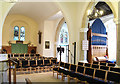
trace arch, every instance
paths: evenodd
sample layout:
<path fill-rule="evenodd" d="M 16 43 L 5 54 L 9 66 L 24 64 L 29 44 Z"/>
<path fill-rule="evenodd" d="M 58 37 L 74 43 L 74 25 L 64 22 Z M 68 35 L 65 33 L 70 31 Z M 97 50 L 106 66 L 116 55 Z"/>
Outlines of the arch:
<path fill-rule="evenodd" d="M 56 52 L 57 42 L 59 38 L 58 39 L 60 31 L 64 22 L 65 22 L 65 19 L 63 17 L 60 22 L 58 24 L 55 35 L 55 39 L 54 52 L 54 56 L 56 56 Z"/>
<path fill-rule="evenodd" d="M 82 23 L 82 27 L 80 28 L 86 28 L 86 27 L 85 24 L 86 26 L 87 14 L 87 10 L 91 9 L 94 4 L 94 2 L 89 2 L 84 14 Z M 107 2 L 104 0 L 100 0 L 96 2 L 102 1 L 106 2 L 106 3 L 111 9 L 113 13 L 115 19 L 116 17 L 117 19 L 117 15 L 113 6 L 112 2 L 108 0 Z"/>

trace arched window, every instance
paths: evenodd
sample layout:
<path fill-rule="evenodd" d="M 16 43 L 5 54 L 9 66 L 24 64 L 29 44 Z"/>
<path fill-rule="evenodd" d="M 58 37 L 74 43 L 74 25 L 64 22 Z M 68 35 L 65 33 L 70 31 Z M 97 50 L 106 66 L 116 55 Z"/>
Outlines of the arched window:
<path fill-rule="evenodd" d="M 19 28 L 20 27 L 16 26 L 14 28 L 14 40 L 19 40 Z"/>
<path fill-rule="evenodd" d="M 69 39 L 68 34 L 67 24 L 65 23 L 64 23 L 61 29 L 59 37 L 59 43 L 62 44 L 69 44 L 68 39 Z"/>
<path fill-rule="evenodd" d="M 25 40 L 25 28 L 23 27 L 21 27 L 20 32 L 20 40 L 23 41 Z"/>
<path fill-rule="evenodd" d="M 24 27 L 18 28 L 20 27 L 16 26 L 14 28 L 14 40 L 18 40 L 23 41 L 25 40 L 25 28 Z"/>

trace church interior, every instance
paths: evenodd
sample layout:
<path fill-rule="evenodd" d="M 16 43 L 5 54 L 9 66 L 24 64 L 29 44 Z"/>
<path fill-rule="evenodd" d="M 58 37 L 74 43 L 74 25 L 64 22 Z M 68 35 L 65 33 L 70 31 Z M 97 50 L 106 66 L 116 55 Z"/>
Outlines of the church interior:
<path fill-rule="evenodd" d="M 70 83 L 91 84 L 103 83 L 106 84 L 120 84 L 120 48 L 119 46 L 120 40 L 119 36 L 120 32 L 120 18 L 119 13 L 120 7 L 119 0 L 60 0 L 33 0 L 35 1 L 29 0 L 0 0 L 0 83 L 2 84 L 7 83 L 11 84 L 12 83 L 16 84 L 21 82 L 22 83 L 30 84 L 35 83 L 41 83 L 45 82 L 50 83 L 50 82 L 55 83 Z"/>

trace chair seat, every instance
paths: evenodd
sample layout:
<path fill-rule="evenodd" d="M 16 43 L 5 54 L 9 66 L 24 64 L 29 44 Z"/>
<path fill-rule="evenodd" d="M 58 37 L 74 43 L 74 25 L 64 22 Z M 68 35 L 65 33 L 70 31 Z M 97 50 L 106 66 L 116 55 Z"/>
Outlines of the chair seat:
<path fill-rule="evenodd" d="M 74 72 L 69 72 L 68 75 L 72 77 L 76 77 L 76 73 Z"/>
<path fill-rule="evenodd" d="M 77 79 L 82 80 L 84 79 L 84 75 L 83 74 L 75 73 Z"/>
<path fill-rule="evenodd" d="M 53 68 L 54 71 L 58 71 L 58 68 Z"/>
<path fill-rule="evenodd" d="M 93 79 L 92 77 L 85 75 L 77 73 L 75 74 L 77 78 L 78 79 L 82 81 L 86 81 L 90 84 L 107 84 L 107 82 L 106 82 L 103 80 L 102 80 L 95 78 Z"/>
<path fill-rule="evenodd" d="M 64 71 L 64 69 L 59 68 L 58 72 L 61 73 L 65 72 Z"/>
<path fill-rule="evenodd" d="M 63 74 L 68 75 L 69 73 L 69 71 L 68 70 L 64 70 L 63 73 Z"/>

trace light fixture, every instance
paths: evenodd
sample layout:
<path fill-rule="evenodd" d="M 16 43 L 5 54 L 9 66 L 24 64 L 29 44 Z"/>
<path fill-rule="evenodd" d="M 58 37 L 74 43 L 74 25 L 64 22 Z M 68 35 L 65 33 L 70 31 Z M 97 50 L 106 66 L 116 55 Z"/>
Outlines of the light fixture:
<path fill-rule="evenodd" d="M 103 16 L 104 12 L 104 11 L 99 8 L 96 7 L 96 3 L 97 4 L 95 0 L 93 1 L 94 3 L 93 4 L 93 8 L 88 10 L 87 13 L 89 15 L 87 15 L 90 20 L 92 20 L 100 17 Z"/>
<path fill-rule="evenodd" d="M 103 10 L 99 10 L 94 7 L 93 10 L 88 10 L 88 17 L 89 19 L 93 19 L 103 16 L 104 12 Z"/>

